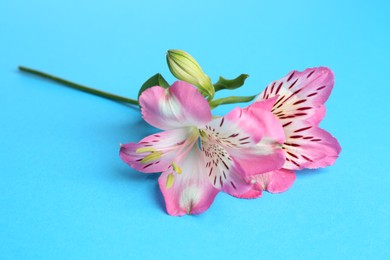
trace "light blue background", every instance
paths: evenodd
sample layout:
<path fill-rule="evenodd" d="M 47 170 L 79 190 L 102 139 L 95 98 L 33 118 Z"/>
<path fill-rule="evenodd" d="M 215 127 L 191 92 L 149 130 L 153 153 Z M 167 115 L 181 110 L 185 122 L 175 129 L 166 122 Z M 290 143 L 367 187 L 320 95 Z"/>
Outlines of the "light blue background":
<path fill-rule="evenodd" d="M 389 259 L 389 219 L 390 153 L 389 149 L 390 43 L 389 1 L 142 1 L 36 1 L 0 0 L 0 259 L 81 259 L 90 258 L 249 259 L 291 258 L 310 259 Z M 247 95 L 259 92 L 271 81 L 282 77 L 291 70 L 323 65 L 334 69 L 337 83 L 327 105 L 327 116 L 321 125 L 339 139 L 343 149 L 342 154 L 334 166 L 321 170 L 300 172 L 294 185 L 288 192 L 278 195 L 266 194 L 258 200 L 240 200 L 221 193 L 207 212 L 198 216 L 170 217 L 165 212 L 163 199 L 157 186 L 157 176 L 147 176 L 133 170 L 122 162 L 118 155 L 119 143 L 136 141 L 155 130 L 143 123 L 137 110 L 59 86 L 50 82 L 18 72 L 16 66 L 24 65 L 45 71 L 91 86 L 130 97 L 136 97 L 139 86 L 151 75 L 160 71 L 173 83 L 165 62 L 166 49 L 182 48 L 194 55 L 208 74 L 215 80 L 220 75 L 231 78 L 243 72 L 252 75 L 239 93 Z M 227 112 L 230 106 L 216 112 Z"/>

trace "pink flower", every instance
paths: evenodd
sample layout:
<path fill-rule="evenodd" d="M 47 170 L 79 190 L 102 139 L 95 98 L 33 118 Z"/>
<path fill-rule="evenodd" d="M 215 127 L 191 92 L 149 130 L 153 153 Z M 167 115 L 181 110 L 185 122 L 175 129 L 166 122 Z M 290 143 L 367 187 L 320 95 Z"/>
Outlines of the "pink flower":
<path fill-rule="evenodd" d="M 287 139 L 283 145 L 283 150 L 285 153 L 286 161 L 282 169 L 259 175 L 250 178 L 255 187 L 260 190 L 266 190 L 272 192 L 282 192 L 286 190 L 291 186 L 295 179 L 295 175 L 294 170 L 298 170 L 306 168 L 313 169 L 332 165 L 338 157 L 341 148 L 337 140 L 330 134 L 318 126 L 320 122 L 325 116 L 325 108 L 324 104 L 328 98 L 332 90 L 334 83 L 334 77 L 333 73 L 330 69 L 324 67 L 310 68 L 302 72 L 293 71 L 280 80 L 275 81 L 268 85 L 264 91 L 258 96 L 257 102 L 252 105 L 250 109 L 270 110 L 276 116 L 283 127 Z"/>
<path fill-rule="evenodd" d="M 178 80 L 168 90 L 158 86 L 145 90 L 140 98 L 143 117 L 149 124 L 165 131 L 144 138 L 138 143 L 130 143 L 121 146 L 120 155 L 122 160 L 137 170 L 145 173 L 162 172 L 159 178 L 159 185 L 166 203 L 167 212 L 172 215 L 198 214 L 207 210 L 220 190 L 237 197 L 254 198 L 261 195 L 261 190 L 254 190 L 251 184 L 244 181 L 251 176 L 272 171 L 283 166 L 285 159 L 284 153 L 281 149 L 281 144 L 285 141 L 285 137 L 282 126 L 271 112 L 258 108 L 255 113 L 250 109 L 234 109 L 224 117 L 212 118 L 210 107 L 207 101 L 194 87 L 187 83 Z"/>

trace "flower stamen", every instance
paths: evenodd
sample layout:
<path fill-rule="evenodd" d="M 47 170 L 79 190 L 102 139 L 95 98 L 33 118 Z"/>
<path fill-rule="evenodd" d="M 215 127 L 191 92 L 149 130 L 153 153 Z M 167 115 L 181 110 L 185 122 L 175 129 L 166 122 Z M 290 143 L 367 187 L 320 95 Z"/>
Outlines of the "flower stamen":
<path fill-rule="evenodd" d="M 141 160 L 141 163 L 147 163 L 160 159 L 162 154 L 163 154 L 163 153 L 159 151 L 154 151 L 156 152 L 152 152 L 146 156 Z"/>
<path fill-rule="evenodd" d="M 172 165 L 171 163 L 173 169 L 176 173 L 181 174 L 182 173 L 182 169 L 174 162 L 172 162 Z"/>
<path fill-rule="evenodd" d="M 155 152 L 156 150 L 155 148 L 149 147 L 140 147 L 142 148 L 138 148 L 136 151 L 136 153 L 152 152 Z"/>
<path fill-rule="evenodd" d="M 166 187 L 167 189 L 171 188 L 174 182 L 174 176 L 172 173 L 168 175 L 167 178 L 166 183 Z"/>

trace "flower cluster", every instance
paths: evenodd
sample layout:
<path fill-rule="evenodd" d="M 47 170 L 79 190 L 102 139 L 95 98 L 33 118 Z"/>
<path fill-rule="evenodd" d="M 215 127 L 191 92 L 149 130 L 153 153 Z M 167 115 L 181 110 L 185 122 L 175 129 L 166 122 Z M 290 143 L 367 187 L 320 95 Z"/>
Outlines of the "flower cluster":
<path fill-rule="evenodd" d="M 221 191 L 238 198 L 257 198 L 265 191 L 276 193 L 286 191 L 295 181 L 295 171 L 307 168 L 311 169 L 333 165 L 341 150 L 336 138 L 318 126 L 325 114 L 325 103 L 331 92 L 334 82 L 332 71 L 325 67 L 311 68 L 302 72 L 292 71 L 281 79 L 270 83 L 263 92 L 255 97 L 236 97 L 213 99 L 216 92 L 222 89 L 234 89 L 242 86 L 248 75 L 244 74 L 231 81 L 221 77 L 214 85 L 192 56 L 183 51 L 168 51 L 167 58 L 169 67 L 174 76 L 180 80 L 170 85 L 158 74 L 148 80 L 141 89 L 139 99 L 142 115 L 146 122 L 163 131 L 146 137 L 139 142 L 121 145 L 120 154 L 122 160 L 138 171 L 146 173 L 162 172 L 158 182 L 165 200 L 167 212 L 171 215 L 200 214 L 209 208 L 217 194 Z M 223 116 L 213 116 L 211 110 L 221 104 L 247 101 L 256 98 L 254 102 L 245 108 L 238 107 Z"/>

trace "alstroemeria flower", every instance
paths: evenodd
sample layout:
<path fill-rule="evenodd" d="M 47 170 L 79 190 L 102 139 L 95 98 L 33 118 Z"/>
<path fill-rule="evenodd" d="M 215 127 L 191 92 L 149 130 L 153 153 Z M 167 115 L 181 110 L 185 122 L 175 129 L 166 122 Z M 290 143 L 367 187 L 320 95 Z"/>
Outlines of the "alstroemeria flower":
<path fill-rule="evenodd" d="M 251 176 L 281 168 L 285 160 L 284 152 L 280 148 L 285 139 L 283 129 L 277 119 L 271 112 L 260 109 L 253 113 L 248 109 L 237 108 L 233 110 L 224 117 L 212 118 L 210 107 L 206 99 L 190 84 L 179 81 L 173 84 L 168 90 L 158 86 L 147 89 L 140 97 L 140 103 L 143 117 L 150 125 L 166 131 L 151 135 L 143 139 L 138 143 L 130 143 L 121 146 L 120 155 L 123 160 L 135 169 L 144 173 L 163 172 L 159 178 L 159 186 L 164 196 L 168 213 L 172 215 L 198 214 L 209 208 L 218 192 L 221 190 L 237 197 L 254 198 L 259 196 L 262 192 L 253 189 L 245 180 Z"/>
<path fill-rule="evenodd" d="M 260 189 L 267 190 L 271 192 L 282 192 L 286 190 L 291 186 L 295 179 L 295 175 L 294 170 L 298 170 L 306 168 L 316 168 L 325 167 L 333 164 L 339 155 L 341 148 L 337 140 L 331 134 L 317 126 L 325 115 L 325 108 L 324 104 L 328 98 L 332 90 L 334 83 L 334 76 L 331 70 L 325 67 L 320 67 L 316 68 L 309 68 L 302 72 L 293 71 L 281 79 L 273 82 L 267 86 L 265 90 L 260 94 L 257 100 L 262 102 L 252 105 L 253 110 L 257 105 L 259 109 L 270 109 L 278 119 L 283 126 L 286 138 L 283 148 L 286 157 L 286 161 L 282 169 L 265 174 L 251 177 L 253 183 Z"/>

